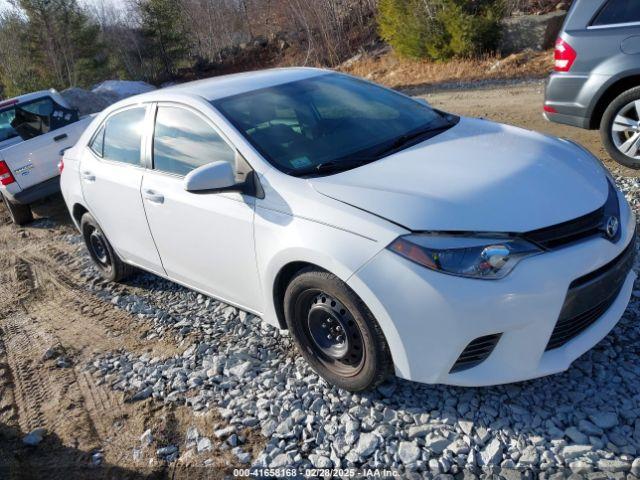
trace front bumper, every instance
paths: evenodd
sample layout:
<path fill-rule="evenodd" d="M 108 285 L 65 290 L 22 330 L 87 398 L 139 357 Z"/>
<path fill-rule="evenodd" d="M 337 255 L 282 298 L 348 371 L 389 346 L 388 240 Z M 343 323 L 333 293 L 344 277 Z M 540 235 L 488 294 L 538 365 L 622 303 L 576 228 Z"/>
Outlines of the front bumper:
<path fill-rule="evenodd" d="M 596 321 L 561 347 L 546 351 L 547 346 L 562 309 L 570 284 L 576 279 L 597 270 L 619 256 L 634 238 L 635 218 L 619 193 L 621 204 L 621 239 L 615 244 L 603 238 L 592 238 L 572 245 L 523 260 L 506 278 L 493 281 L 467 279 L 438 273 L 419 266 L 385 249 L 350 278 L 348 283 L 369 307 L 382 327 L 391 351 L 397 376 L 413 381 L 468 386 L 493 385 L 525 380 L 564 371 L 577 358 L 605 337 L 618 321 L 626 309 L 636 276 L 633 270 L 628 273 L 616 298 Z M 452 367 L 469 343 L 475 338 L 502 333 L 494 350 L 482 363 L 466 370 L 450 373 Z"/>

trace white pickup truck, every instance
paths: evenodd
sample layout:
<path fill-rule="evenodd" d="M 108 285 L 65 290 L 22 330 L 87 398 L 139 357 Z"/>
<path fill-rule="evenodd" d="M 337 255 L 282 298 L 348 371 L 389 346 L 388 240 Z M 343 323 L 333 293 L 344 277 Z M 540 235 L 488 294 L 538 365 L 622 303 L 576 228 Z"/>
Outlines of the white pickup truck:
<path fill-rule="evenodd" d="M 56 90 L 45 90 L 24 95 L 0 102 L 0 194 L 14 223 L 22 225 L 33 219 L 30 204 L 40 199 L 55 193 L 60 190 L 58 163 L 64 150 L 74 145 L 91 120 L 90 116 L 79 118 L 77 110 L 73 110 Z"/>

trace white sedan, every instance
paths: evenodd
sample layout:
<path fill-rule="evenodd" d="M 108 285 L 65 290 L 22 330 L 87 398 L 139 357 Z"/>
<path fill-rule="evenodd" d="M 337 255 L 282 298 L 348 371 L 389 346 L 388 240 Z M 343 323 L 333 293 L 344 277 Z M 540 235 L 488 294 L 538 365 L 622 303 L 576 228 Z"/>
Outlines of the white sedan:
<path fill-rule="evenodd" d="M 491 385 L 533 378 L 564 370 L 612 329 L 626 309 L 634 282 L 635 216 L 600 162 L 577 144 L 489 121 L 455 116 L 380 86 L 337 73 L 313 69 L 282 69 L 241 74 L 193 82 L 129 98 L 104 110 L 63 158 L 62 192 L 94 262 L 107 280 L 118 281 L 138 267 L 242 308 L 291 333 L 303 356 L 319 374 L 334 385 L 357 392 L 372 387 L 392 373 L 419 382 L 461 385 Z"/>

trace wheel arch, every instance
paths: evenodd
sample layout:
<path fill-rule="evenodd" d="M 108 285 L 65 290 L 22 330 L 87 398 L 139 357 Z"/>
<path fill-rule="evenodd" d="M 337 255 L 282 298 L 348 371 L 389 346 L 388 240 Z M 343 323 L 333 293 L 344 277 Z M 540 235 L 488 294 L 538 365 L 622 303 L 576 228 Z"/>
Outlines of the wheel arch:
<path fill-rule="evenodd" d="M 640 72 L 633 72 L 635 73 L 625 75 L 624 77 L 616 79 L 611 84 L 606 87 L 599 97 L 592 110 L 590 117 L 590 121 L 589 125 L 590 129 L 598 129 L 605 111 L 610 103 L 621 94 L 632 88 L 640 86 Z"/>
<path fill-rule="evenodd" d="M 273 283 L 272 296 L 276 317 L 279 327 L 284 330 L 288 330 L 284 314 L 284 296 L 287 287 L 293 278 L 301 271 L 306 268 L 316 268 L 323 271 L 328 271 L 326 269 L 308 261 L 291 261 L 281 267 L 276 275 Z"/>
<path fill-rule="evenodd" d="M 76 224 L 77 227 L 80 228 L 81 219 L 84 214 L 89 212 L 87 208 L 83 205 L 79 203 L 75 203 L 72 208 L 71 211 L 72 218 Z"/>

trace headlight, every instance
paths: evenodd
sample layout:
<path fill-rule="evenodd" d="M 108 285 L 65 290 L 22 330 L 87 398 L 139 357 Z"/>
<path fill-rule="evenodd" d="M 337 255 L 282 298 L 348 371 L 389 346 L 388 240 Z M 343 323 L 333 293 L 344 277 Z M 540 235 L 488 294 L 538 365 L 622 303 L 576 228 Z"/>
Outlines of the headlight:
<path fill-rule="evenodd" d="M 423 234 L 413 234 L 400 237 L 389 245 L 388 249 L 412 261 L 430 269 L 449 274 L 465 277 L 484 279 L 499 279 L 507 275 L 522 259 L 543 252 L 540 248 L 522 239 L 505 237 L 501 238 L 458 236 Z"/>

